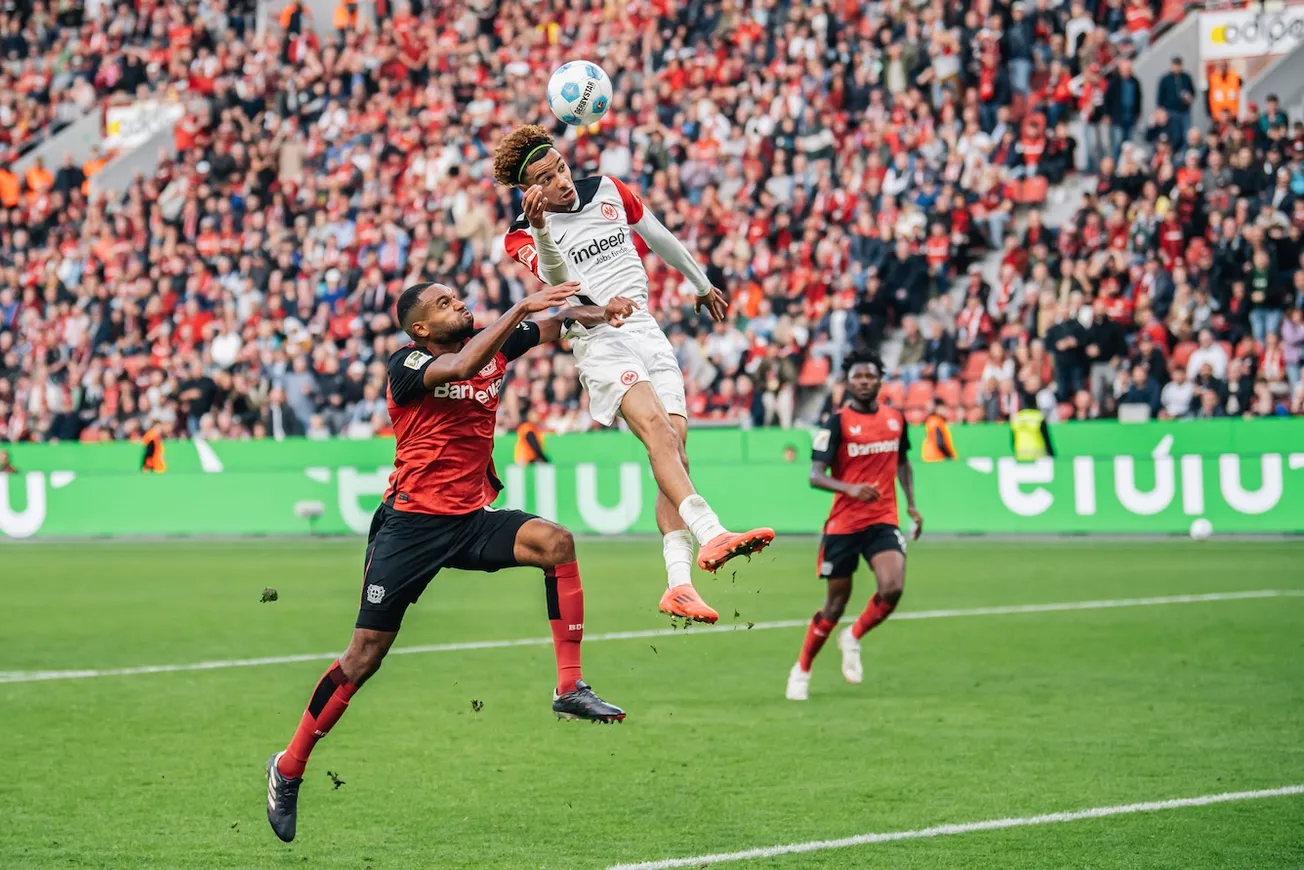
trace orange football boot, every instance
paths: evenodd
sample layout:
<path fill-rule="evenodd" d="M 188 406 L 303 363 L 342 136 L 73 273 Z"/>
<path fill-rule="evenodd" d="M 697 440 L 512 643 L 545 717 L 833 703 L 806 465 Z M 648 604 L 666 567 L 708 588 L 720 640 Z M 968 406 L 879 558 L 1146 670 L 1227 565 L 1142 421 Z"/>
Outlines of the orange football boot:
<path fill-rule="evenodd" d="M 705 603 L 692 585 L 685 583 L 667 589 L 660 602 L 659 608 L 661 612 L 693 621 L 713 624 L 717 622 L 720 614 Z"/>
<path fill-rule="evenodd" d="M 742 533 L 727 533 L 719 535 L 702 545 L 699 552 L 697 561 L 699 568 L 714 573 L 731 559 L 738 556 L 747 555 L 761 551 L 774 540 L 775 532 L 769 528 L 761 528 Z"/>

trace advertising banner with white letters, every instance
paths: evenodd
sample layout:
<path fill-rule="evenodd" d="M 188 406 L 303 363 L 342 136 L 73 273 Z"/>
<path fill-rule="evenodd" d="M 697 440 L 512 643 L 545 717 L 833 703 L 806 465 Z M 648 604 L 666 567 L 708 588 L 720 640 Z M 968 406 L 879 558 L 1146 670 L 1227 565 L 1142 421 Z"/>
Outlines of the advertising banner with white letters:
<path fill-rule="evenodd" d="M 910 432 L 917 498 L 930 532 L 961 534 L 1185 534 L 1197 518 L 1209 521 L 1217 533 L 1304 533 L 1304 418 L 1126 423 L 1065 423 L 1051 428 L 1057 458 L 1017 463 L 1010 455 L 1009 427 L 997 424 L 957 426 L 952 430 L 960 461 L 924 463 L 918 455 L 923 432 Z M 365 534 L 393 467 L 394 440 L 167 442 L 167 473 L 141 475 L 139 444 L 8 445 L 18 474 L 0 474 L 0 543 L 7 539 L 226 535 Z M 495 450 L 498 472 L 506 487 L 498 503 L 551 518 L 582 534 L 656 534 L 656 487 L 642 446 L 627 432 L 552 435 L 548 441 L 551 464 L 514 465 L 514 435 L 501 436 Z M 765 429 L 703 430 L 688 440 L 694 482 L 721 516 L 736 527 L 768 525 L 781 533 L 818 533 L 828 514 L 831 496 L 808 487 L 810 450 L 820 431 Z"/>
<path fill-rule="evenodd" d="M 105 133 L 103 144 L 106 149 L 127 151 L 138 147 L 156 133 L 181 119 L 185 113 L 185 106 L 179 102 L 164 102 L 156 100 L 147 100 L 124 106 L 110 106 L 105 113 Z"/>

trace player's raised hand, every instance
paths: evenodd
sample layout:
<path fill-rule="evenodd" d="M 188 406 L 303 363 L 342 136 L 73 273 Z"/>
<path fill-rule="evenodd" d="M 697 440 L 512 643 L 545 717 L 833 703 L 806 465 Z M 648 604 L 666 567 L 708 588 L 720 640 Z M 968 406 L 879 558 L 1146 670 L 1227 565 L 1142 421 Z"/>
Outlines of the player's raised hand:
<path fill-rule="evenodd" d="M 923 522 L 922 516 L 915 507 L 911 506 L 906 510 L 913 523 L 913 527 L 912 540 L 918 540 L 922 534 Z"/>
<path fill-rule="evenodd" d="M 729 304 L 721 290 L 714 288 L 705 296 L 697 296 L 694 305 L 695 312 L 700 312 L 704 305 L 715 322 L 722 322 L 725 318 Z"/>
<path fill-rule="evenodd" d="M 546 287 L 539 291 L 526 297 L 522 302 L 526 311 L 530 313 L 538 313 L 554 308 L 564 306 L 569 297 L 577 295 L 580 291 L 580 282 L 572 281 L 558 285 Z"/>
<path fill-rule="evenodd" d="M 852 497 L 862 502 L 869 503 L 876 501 L 881 497 L 881 492 L 875 484 L 869 483 L 856 483 L 850 485 L 850 491 L 847 493 Z"/>
<path fill-rule="evenodd" d="M 523 209 L 525 216 L 532 227 L 541 229 L 545 227 L 544 215 L 546 203 L 541 185 L 532 185 L 525 193 L 523 199 Z"/>
<path fill-rule="evenodd" d="M 637 310 L 639 306 L 636 302 L 625 297 L 617 296 L 610 300 L 605 307 L 605 321 L 614 327 L 619 327 L 623 325 L 626 318 Z"/>

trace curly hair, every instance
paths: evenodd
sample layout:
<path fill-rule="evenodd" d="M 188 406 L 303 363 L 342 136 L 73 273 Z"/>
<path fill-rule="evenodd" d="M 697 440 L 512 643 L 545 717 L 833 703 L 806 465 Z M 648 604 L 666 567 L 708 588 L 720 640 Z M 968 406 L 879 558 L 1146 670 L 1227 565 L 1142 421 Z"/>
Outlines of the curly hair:
<path fill-rule="evenodd" d="M 494 179 L 499 183 L 508 186 L 521 185 L 526 163 L 533 161 L 546 152 L 545 146 L 551 147 L 554 143 L 553 138 L 543 126 L 530 124 L 518 127 L 500 141 L 495 150 L 493 164 Z"/>
<path fill-rule="evenodd" d="M 881 359 L 877 353 L 867 349 L 855 350 L 844 359 L 842 368 L 844 376 L 848 374 L 853 367 L 860 364 L 872 364 L 875 368 L 881 377 L 884 369 Z"/>

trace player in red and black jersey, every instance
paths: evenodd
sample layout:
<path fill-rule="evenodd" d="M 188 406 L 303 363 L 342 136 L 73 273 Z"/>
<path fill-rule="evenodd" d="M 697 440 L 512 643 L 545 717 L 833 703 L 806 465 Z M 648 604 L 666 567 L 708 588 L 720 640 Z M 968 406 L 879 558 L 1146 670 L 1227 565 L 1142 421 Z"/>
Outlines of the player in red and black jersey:
<path fill-rule="evenodd" d="M 838 643 L 843 655 L 842 672 L 849 683 L 860 683 L 863 678 L 859 639 L 893 612 L 903 592 L 906 542 L 900 530 L 896 486 L 899 479 L 917 540 L 924 522 L 916 508 L 906 422 L 901 412 L 878 403 L 882 369 L 878 359 L 853 355 L 845 365 L 849 403 L 831 415 L 814 439 L 810 486 L 836 493 L 819 549 L 819 575 L 827 581 L 826 600 L 809 625 L 799 659 L 790 672 L 786 695 L 791 701 L 808 699 L 811 662 L 840 620 L 852 591 L 852 576 L 862 555 L 875 575 L 878 590 L 854 624 L 841 633 Z"/>
<path fill-rule="evenodd" d="M 554 320 L 528 321 L 528 316 L 564 305 L 579 285 L 565 283 L 529 296 L 487 328 L 476 331 L 470 312 L 452 289 L 440 284 L 417 284 L 404 291 L 395 307 L 399 323 L 414 341 L 389 359 L 388 406 L 396 437 L 395 471 L 372 522 L 365 557 L 360 609 L 350 646 L 320 679 L 291 743 L 268 760 L 268 818 L 275 833 L 286 842 L 295 838 L 298 792 L 311 750 L 344 713 L 354 692 L 377 671 L 396 638 L 405 612 L 443 567 L 488 572 L 519 566 L 542 567 L 558 672 L 552 710 L 560 718 L 613 722 L 624 720 L 625 712 L 599 698 L 581 677 L 580 646 L 583 633 L 583 596 L 572 534 L 558 525 L 520 511 L 490 509 L 500 489 L 491 458 L 499 393 L 509 362 L 540 343 L 558 340 L 564 321 L 620 326 L 634 308 L 632 301 L 618 296 L 604 305 L 567 308 Z"/>

